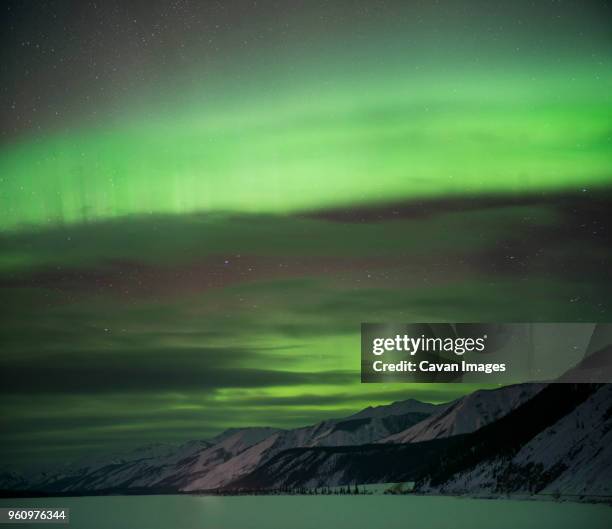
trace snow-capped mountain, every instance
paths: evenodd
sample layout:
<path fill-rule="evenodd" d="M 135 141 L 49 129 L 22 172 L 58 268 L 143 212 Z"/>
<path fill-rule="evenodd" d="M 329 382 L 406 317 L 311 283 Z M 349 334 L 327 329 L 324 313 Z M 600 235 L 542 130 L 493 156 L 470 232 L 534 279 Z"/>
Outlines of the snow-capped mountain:
<path fill-rule="evenodd" d="M 58 492 L 135 489 L 176 490 L 190 480 L 201 475 L 276 432 L 274 428 L 246 428 L 229 430 L 210 441 L 191 441 L 180 446 L 164 445 L 156 445 L 117 456 L 106 458 L 97 458 L 91 461 L 83 460 L 57 473 L 46 476 L 32 484 L 33 488 Z"/>
<path fill-rule="evenodd" d="M 486 394 L 488 401 L 496 402 L 498 397 L 490 393 L 501 392 L 501 401 L 516 403 L 515 409 L 473 432 L 408 443 L 379 443 L 370 445 L 337 447 L 303 447 L 282 451 L 227 487 L 231 489 L 282 489 L 286 487 L 311 487 L 383 482 L 418 481 L 419 492 L 460 494 L 485 492 L 489 495 L 555 490 L 563 486 L 561 494 L 609 494 L 610 481 L 610 450 L 603 446 L 609 442 L 612 417 L 612 394 L 608 386 L 604 391 L 595 385 L 575 384 L 553 384 L 548 386 L 503 388 Z"/>
<path fill-rule="evenodd" d="M 375 408 L 369 408 L 347 418 L 323 421 L 310 426 L 289 430 L 282 430 L 268 427 L 231 429 L 210 440 L 189 442 L 178 446 L 169 444 L 157 444 L 122 453 L 99 457 L 85 458 L 56 470 L 39 474 L 26 483 L 15 479 L 5 479 L 6 484 L 0 483 L 0 488 L 12 489 L 25 488 L 54 492 L 130 490 L 183 491 L 214 489 L 224 486 L 250 472 L 282 451 L 297 447 L 359 445 L 370 443 L 405 429 L 423 420 L 437 409 L 436 405 L 409 400 Z"/>
<path fill-rule="evenodd" d="M 344 419 L 323 421 L 312 426 L 283 431 L 279 431 L 203 475 L 191 480 L 182 489 L 186 491 L 214 489 L 227 485 L 245 475 L 283 451 L 299 447 L 342 446 L 362 445 L 374 442 L 394 432 L 400 431 L 425 419 L 429 415 L 421 412 L 410 412 L 399 415 L 400 411 L 413 409 L 432 410 L 435 406 L 414 401 L 404 406 L 399 403 L 376 408 L 376 413 L 363 417 L 359 413 Z M 389 416 L 384 416 L 385 410 L 389 410 Z"/>
<path fill-rule="evenodd" d="M 368 483 L 416 481 L 419 492 L 461 494 L 571 494 L 587 497 L 612 494 L 612 385 L 590 384 L 525 384 L 474 393 L 443 406 L 407 401 L 365 410 L 342 419 L 328 420 L 297 429 L 253 428 L 231 429 L 210 440 L 189 442 L 179 446 L 160 444 L 106 457 L 87 458 L 55 471 L 42 473 L 26 483 L 23 477 L 13 472 L 0 472 L 0 489 L 71 493 L 118 491 L 155 492 L 199 491 L 216 489 L 313 487 Z"/>
<path fill-rule="evenodd" d="M 231 458 L 215 466 L 211 467 L 208 471 L 198 475 L 190 474 L 181 486 L 181 490 L 186 491 L 215 489 L 223 486 L 230 482 L 238 479 L 242 476 L 254 470 L 270 452 L 272 447 L 282 433 L 276 433 L 248 448 Z"/>
<path fill-rule="evenodd" d="M 261 461 L 252 473 L 230 483 L 230 487 L 274 488 L 333 485 L 414 479 L 429 457 L 437 457 L 437 450 L 450 443 L 426 443 L 433 440 L 451 438 L 472 432 L 504 416 L 531 398 L 542 389 L 543 385 L 525 384 L 489 390 L 480 390 L 445 405 L 426 408 L 435 411 L 422 420 L 389 436 L 362 438 L 360 442 L 324 442 L 331 438 L 335 440 L 324 422 L 318 426 L 324 435 L 317 437 L 317 430 L 309 432 L 318 442 L 290 442 Z M 345 422 L 358 421 L 363 417 L 375 417 L 380 413 L 378 408 L 368 408 L 348 418 Z M 392 404 L 393 409 L 401 413 L 404 409 L 418 410 L 421 403 L 413 401 Z M 379 442 L 379 449 L 375 446 L 353 446 Z M 337 449 L 326 450 L 318 447 L 336 447 Z M 331 424 L 337 429 L 342 424 Z M 393 417 L 385 417 L 386 422 Z M 396 449 L 389 445 L 399 445 Z"/>
<path fill-rule="evenodd" d="M 372 428 L 382 421 L 388 421 L 403 415 L 378 418 L 385 409 L 368 408 L 340 422 L 321 423 L 308 429 L 296 430 L 279 438 L 275 444 L 276 450 L 270 451 L 251 472 L 229 483 L 229 488 L 266 488 L 331 486 L 373 482 L 387 482 L 416 479 L 418 473 L 430 458 L 438 457 L 437 450 L 450 444 L 438 441 L 474 431 L 508 413 L 542 389 L 539 385 L 519 385 L 484 391 L 478 391 L 445 405 L 426 407 L 433 413 L 390 436 L 364 435 L 367 429 L 360 431 L 360 442 L 342 437 L 339 433 L 353 422 L 368 421 L 368 428 Z M 419 401 L 406 401 L 386 407 L 396 412 L 421 409 Z M 363 417 L 376 417 L 368 420 Z"/>
<path fill-rule="evenodd" d="M 422 491 L 451 494 L 540 494 L 553 496 L 593 498 L 612 495 L 612 385 L 603 385 L 571 411 L 530 439 L 517 450 L 503 450 L 443 479 L 433 485 L 429 479 L 423 483 Z M 529 416 L 519 417 L 522 422 L 529 422 Z M 534 421 L 543 420 L 535 416 Z"/>
<path fill-rule="evenodd" d="M 530 399 L 545 386 L 534 384 L 520 384 L 492 390 L 480 390 L 458 399 L 426 419 L 400 432 L 382 439 L 380 443 L 411 443 L 453 436 L 472 432 L 499 419 Z"/>
<path fill-rule="evenodd" d="M 311 426 L 289 430 L 279 431 L 206 473 L 193 479 L 182 488 L 186 491 L 213 489 L 224 486 L 247 474 L 279 453 L 286 450 L 299 447 L 333 446 L 361 445 L 373 442 L 421 421 L 429 415 L 424 410 L 430 411 L 436 409 L 435 405 L 413 401 L 406 405 L 399 403 L 378 407 L 373 415 L 363 417 L 359 413 L 347 418 L 324 421 Z M 419 412 L 411 411 L 403 414 L 399 412 L 414 409 L 423 410 Z M 390 413 L 385 417 L 385 410 Z"/>

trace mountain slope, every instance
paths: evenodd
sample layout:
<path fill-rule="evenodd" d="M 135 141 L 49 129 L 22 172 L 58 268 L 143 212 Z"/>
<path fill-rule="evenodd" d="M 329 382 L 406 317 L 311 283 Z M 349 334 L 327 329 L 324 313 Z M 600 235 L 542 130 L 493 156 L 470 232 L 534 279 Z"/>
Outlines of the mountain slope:
<path fill-rule="evenodd" d="M 420 492 L 464 492 L 474 477 L 467 474 L 480 465 L 475 474 L 489 472 L 501 484 L 504 480 L 529 483 L 529 475 L 522 471 L 504 478 L 499 467 L 494 466 L 495 460 L 510 460 L 524 449 L 529 455 L 530 441 L 534 443 L 532 461 L 526 460 L 524 465 L 528 470 L 537 465 L 536 472 L 532 472 L 533 486 L 539 490 L 559 476 L 551 474 L 559 471 L 557 460 L 571 435 L 567 431 L 556 430 L 558 421 L 565 421 L 566 425 L 579 424 L 583 436 L 592 432 L 601 432 L 599 439 L 595 436 L 591 447 L 586 450 L 583 463 L 591 469 L 584 478 L 597 479 L 600 486 L 610 473 L 596 474 L 596 469 L 608 463 L 609 452 L 600 445 L 607 439 L 611 411 L 604 403 L 610 394 L 601 395 L 596 414 L 589 411 L 593 406 L 590 400 L 600 386 L 554 384 L 525 391 L 521 388 L 510 390 L 518 395 L 535 394 L 506 415 L 474 432 L 410 443 L 382 443 L 357 447 L 316 447 L 287 450 L 279 453 L 247 475 L 229 484 L 227 489 L 302 487 L 413 480 L 418 481 Z M 585 441 L 582 437 L 570 443 L 566 450 L 565 458 L 573 458 Z M 556 455 L 538 436 L 560 447 Z M 533 455 L 543 458 L 548 454 L 553 454 L 546 466 Z M 493 492 L 501 492 L 504 488 L 494 487 Z M 584 409 L 579 407 L 586 402 Z"/>
<path fill-rule="evenodd" d="M 279 432 L 224 463 L 202 476 L 190 480 L 187 484 L 182 486 L 182 490 L 188 491 L 212 489 L 218 488 L 238 479 L 269 460 L 281 452 L 298 447 L 309 447 L 362 445 L 371 443 L 394 432 L 400 431 L 419 422 L 428 417 L 426 414 L 413 412 L 400 415 L 395 414 L 400 407 L 391 408 L 392 414 L 383 417 L 380 409 L 373 417 L 354 418 L 355 415 L 343 420 L 323 421 L 312 426 Z"/>
<path fill-rule="evenodd" d="M 405 430 L 382 439 L 381 443 L 409 443 L 453 436 L 472 432 L 499 419 L 533 397 L 544 386 L 536 384 L 520 384 L 492 390 L 480 390 L 459 399 L 423 421 Z"/>
<path fill-rule="evenodd" d="M 277 430 L 270 428 L 246 428 L 228 431 L 209 442 L 201 441 L 192 441 L 179 446 L 163 445 L 154 451 L 147 449 L 134 451 L 125 456 L 97 459 L 92 463 L 83 461 L 60 472 L 43 477 L 32 484 L 32 488 L 55 492 L 117 490 L 149 488 L 154 489 L 178 489 L 188 477 L 204 473 L 249 447 L 274 434 Z"/>
<path fill-rule="evenodd" d="M 289 430 L 281 430 L 273 428 L 253 428 L 231 429 L 208 441 L 192 441 L 179 446 L 166 444 L 152 445 L 125 453 L 102 457 L 86 458 L 51 472 L 42 473 L 27 482 L 8 476 L 5 480 L 8 489 L 25 489 L 69 493 L 80 492 L 146 490 L 159 491 L 198 490 L 218 488 L 250 472 L 284 450 L 299 447 L 358 445 L 370 443 L 405 429 L 421 421 L 437 409 L 436 405 L 409 400 L 375 408 L 369 408 L 346 418 L 323 421 L 310 426 Z"/>
<path fill-rule="evenodd" d="M 459 441 L 460 436 L 447 439 L 434 440 L 412 444 L 374 444 L 359 446 L 296 448 L 282 451 L 265 463 L 259 466 L 252 472 L 228 484 L 225 490 L 252 489 L 273 489 L 331 486 L 354 484 L 415 481 L 438 456 L 442 449 Z"/>
<path fill-rule="evenodd" d="M 519 447 L 514 449 L 506 442 L 493 454 L 484 454 L 456 472 L 443 471 L 439 468 L 430 472 L 421 485 L 421 491 L 428 492 L 459 494 L 508 494 L 542 494 L 596 497 L 601 496 L 612 496 L 612 385 L 597 386 L 583 385 L 574 387 L 571 393 L 578 404 L 568 413 L 549 424 Z M 522 426 L 545 420 L 541 412 L 546 410 L 531 409 L 514 417 L 505 428 L 509 434 L 513 431 L 515 436 L 520 436 L 526 428 Z M 568 405 L 567 398 L 554 399 L 550 398 L 549 402 L 553 410 Z M 563 385 L 555 385 L 551 388 L 557 395 L 566 390 Z M 580 401 L 586 393 L 588 398 Z"/>

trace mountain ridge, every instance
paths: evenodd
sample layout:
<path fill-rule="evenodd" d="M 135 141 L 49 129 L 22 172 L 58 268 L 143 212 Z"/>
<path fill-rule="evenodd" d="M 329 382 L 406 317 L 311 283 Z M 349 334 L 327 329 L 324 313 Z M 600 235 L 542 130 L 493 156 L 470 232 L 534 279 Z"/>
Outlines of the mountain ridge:
<path fill-rule="evenodd" d="M 151 445 L 122 454 L 81 461 L 27 481 L 15 473 L 0 473 L 0 489 L 38 491 L 42 494 L 67 494 L 215 492 L 232 493 L 242 490 L 277 490 L 375 483 L 414 481 L 418 492 L 429 494 L 480 494 L 491 495 L 552 493 L 558 489 L 588 497 L 596 491 L 612 495 L 605 483 L 612 482 L 612 476 L 600 469 L 612 466 L 612 431 L 612 385 L 592 384 L 523 384 L 473 392 L 447 404 L 435 405 L 409 399 L 378 407 L 370 407 L 343 418 L 324 420 L 309 426 L 291 429 L 265 427 L 231 428 L 208 440 L 190 441 L 174 447 L 165 444 Z"/>
<path fill-rule="evenodd" d="M 327 420 L 295 429 L 283 429 L 268 427 L 229 428 L 209 440 L 193 440 L 177 445 L 153 444 L 120 453 L 83 458 L 50 471 L 26 477 L 14 472 L 0 473 L 0 489 L 13 490 L 28 489 L 53 493 L 62 492 L 70 493 L 85 491 L 155 489 L 183 491 L 218 488 L 248 472 L 283 450 L 300 446 L 364 444 L 404 429 L 420 421 L 437 409 L 437 405 L 410 399 L 359 411 L 347 417 Z"/>

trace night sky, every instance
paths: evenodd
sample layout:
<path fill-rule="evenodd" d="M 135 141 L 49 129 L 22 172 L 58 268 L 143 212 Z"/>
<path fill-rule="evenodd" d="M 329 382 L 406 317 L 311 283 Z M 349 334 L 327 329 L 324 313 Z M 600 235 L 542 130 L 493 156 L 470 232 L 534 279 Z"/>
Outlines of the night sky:
<path fill-rule="evenodd" d="M 293 427 L 405 398 L 444 402 L 476 388 L 459 384 L 360 385 L 359 326 L 362 321 L 611 321 L 612 311 L 612 170 L 612 9 L 604 2 L 31 2 L 2 3 L 0 141 L 0 463 L 65 461 L 88 453 L 210 437 L 229 427 L 256 425 Z"/>

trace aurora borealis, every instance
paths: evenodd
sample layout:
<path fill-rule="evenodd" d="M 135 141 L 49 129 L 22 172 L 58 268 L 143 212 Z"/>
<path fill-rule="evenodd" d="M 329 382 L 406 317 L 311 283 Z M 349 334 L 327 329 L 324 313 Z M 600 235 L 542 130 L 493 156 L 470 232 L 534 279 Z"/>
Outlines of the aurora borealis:
<path fill-rule="evenodd" d="M 359 381 L 359 326 L 362 321 L 603 321 L 610 320 L 610 204 L 612 177 L 612 37 L 607 26 L 611 9 L 602 2 L 495 3 L 366 2 L 108 3 L 101 5 L 65 2 L 7 3 L 3 23 L 3 129 L 0 150 L 0 282 L 2 301 L 0 376 L 0 463 L 65 460 L 90 452 L 212 436 L 229 427 L 260 425 L 291 427 L 409 397 L 443 402 L 474 389 L 463 385 L 361 385 Z"/>
<path fill-rule="evenodd" d="M 506 192 L 597 186 L 607 182 L 610 159 L 609 145 L 604 141 L 612 116 L 609 96 L 612 79 L 608 69 L 607 77 L 563 93 L 563 77 L 534 81 L 530 79 L 496 79 L 488 85 L 489 95 L 477 88 L 483 82 L 476 74 L 463 81 L 425 76 L 424 86 L 411 86 L 409 78 L 388 88 L 374 85 L 356 94 L 345 84 L 333 89 L 320 101 L 291 104 L 266 99 L 237 106 L 227 101 L 215 115 L 196 107 L 192 113 L 167 116 L 56 135 L 7 150 L 1 166 L 2 173 L 15 176 L 6 185 L 3 219 L 6 224 L 76 222 L 143 213 L 182 213 L 212 211 L 283 213 L 358 203 L 381 202 L 452 194 Z M 427 83 L 443 85 L 439 93 L 430 93 Z M 39 171 L 48 176 L 41 183 Z M 31 200 L 42 194 L 44 201 Z"/>

